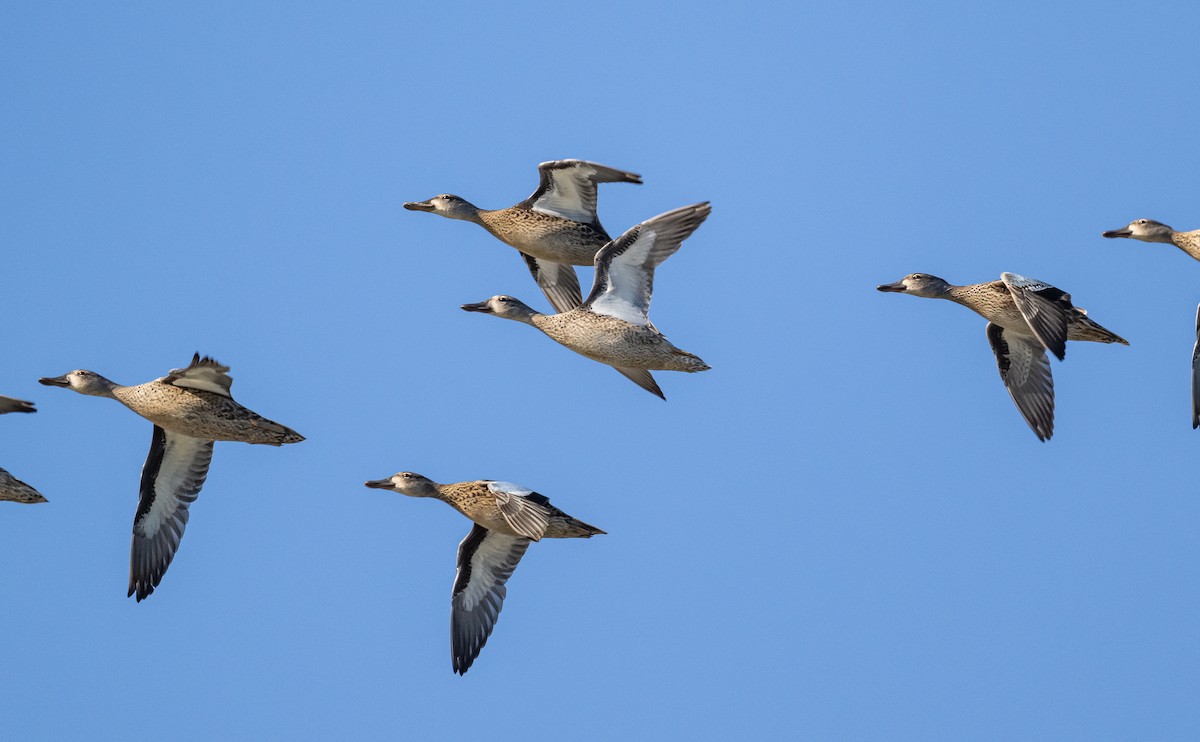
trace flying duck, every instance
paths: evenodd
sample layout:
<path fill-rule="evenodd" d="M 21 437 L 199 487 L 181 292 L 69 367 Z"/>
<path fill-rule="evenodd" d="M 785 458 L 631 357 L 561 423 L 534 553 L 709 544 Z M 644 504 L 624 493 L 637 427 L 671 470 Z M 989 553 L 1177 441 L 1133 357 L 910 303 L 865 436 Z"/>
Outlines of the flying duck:
<path fill-rule="evenodd" d="M 1088 318 L 1085 311 L 1072 305 L 1069 294 L 1041 281 L 1006 272 L 1001 274 L 1001 280 L 955 287 L 939 277 L 921 273 L 911 274 L 894 283 L 877 286 L 878 291 L 900 293 L 929 298 L 947 299 L 971 309 L 988 320 L 987 336 L 996 357 L 1001 378 L 1025 420 L 1040 440 L 1048 440 L 1053 434 L 1054 395 L 1051 368 L 1044 351 L 1051 351 L 1060 361 L 1064 359 L 1067 340 L 1129 344 L 1125 340 Z"/>
<path fill-rule="evenodd" d="M 655 268 L 680 248 L 681 244 L 709 215 L 711 208 L 707 201 L 666 212 L 631 228 L 596 254 L 594 283 L 588 298 L 580 307 L 553 315 L 541 314 L 513 297 L 499 294 L 483 302 L 463 305 L 462 310 L 483 313 L 532 325 L 557 342 L 582 355 L 611 366 L 643 388 L 661 398 L 665 397 L 650 373 L 651 370 L 702 371 L 711 368 L 698 357 L 675 347 L 648 319 Z"/>
<path fill-rule="evenodd" d="M 1182 232 L 1176 231 L 1163 223 L 1148 219 L 1137 219 L 1121 229 L 1105 231 L 1102 236 L 1108 238 L 1128 238 L 1148 242 L 1156 242 L 1173 244 L 1194 259 L 1200 260 L 1200 230 Z M 1192 416 L 1193 430 L 1200 426 L 1200 306 L 1198 306 L 1196 323 L 1197 341 L 1193 349 L 1192 364 Z"/>
<path fill-rule="evenodd" d="M 142 472 L 138 507 L 134 516 L 128 594 L 139 602 L 154 592 L 174 557 L 189 517 L 189 507 L 195 500 L 207 476 L 215 441 L 232 441 L 279 446 L 304 440 L 303 436 L 236 403 L 230 393 L 232 381 L 228 367 L 197 353 L 187 368 L 171 370 L 166 376 L 135 386 L 121 386 L 89 370 L 76 370 L 59 377 L 39 379 L 43 385 L 64 387 L 86 395 L 113 398 L 154 424 L 150 450 Z"/>
<path fill-rule="evenodd" d="M 642 184 L 641 176 L 588 161 L 568 159 L 541 163 L 539 167 L 540 181 L 538 188 L 529 198 L 511 207 L 497 210 L 482 210 L 457 195 L 443 194 L 424 201 L 404 203 L 405 209 L 434 213 L 447 218 L 477 223 L 503 242 L 517 249 L 522 255 L 528 268 L 556 311 L 564 312 L 579 306 L 582 300 L 579 284 L 573 265 L 592 265 L 596 252 L 611 240 L 597 218 L 597 184 L 615 182 Z"/>
<path fill-rule="evenodd" d="M 452 591 L 451 632 L 452 670 L 462 676 L 469 669 L 492 633 L 506 595 L 506 583 L 531 542 L 546 538 L 588 538 L 605 532 L 568 515 L 550 504 L 548 498 L 522 486 L 509 482 L 485 480 L 440 484 L 413 472 L 400 472 L 388 478 L 364 482 L 367 487 L 391 490 L 412 497 L 439 499 L 475 522 L 472 530 L 459 545 L 456 576 Z"/>

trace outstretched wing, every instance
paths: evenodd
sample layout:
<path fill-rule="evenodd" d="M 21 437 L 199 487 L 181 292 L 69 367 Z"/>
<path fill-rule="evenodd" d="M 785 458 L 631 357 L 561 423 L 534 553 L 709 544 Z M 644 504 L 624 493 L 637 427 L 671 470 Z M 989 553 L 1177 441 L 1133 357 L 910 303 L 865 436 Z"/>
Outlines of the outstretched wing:
<path fill-rule="evenodd" d="M 1018 309 L 1042 344 L 1060 360 L 1065 359 L 1068 319 L 1072 306 L 1069 294 L 1041 281 L 1006 272 L 1001 275 L 1002 280 L 1008 288 Z"/>
<path fill-rule="evenodd" d="M 207 356 L 203 357 L 196 353 L 190 365 L 183 369 L 172 369 L 161 381 L 180 387 L 196 389 L 215 393 L 227 397 L 231 397 L 230 391 L 232 380 L 228 373 L 230 369 Z"/>
<path fill-rule="evenodd" d="M 486 486 L 495 498 L 496 504 L 502 516 L 510 527 L 519 534 L 534 541 L 540 540 L 544 534 L 549 522 L 550 513 L 542 504 L 528 497 L 538 494 L 512 482 L 489 481 Z"/>
<path fill-rule="evenodd" d="M 653 279 L 655 268 L 680 248 L 682 243 L 709 215 L 711 207 L 706 201 L 664 213 L 633 227 L 601 249 L 595 257 L 595 275 L 593 287 L 584 304 L 590 311 L 615 317 L 637 325 L 649 325 L 648 314 L 653 287 Z"/>
<path fill-rule="evenodd" d="M 189 517 L 188 507 L 196 498 L 206 478 L 212 457 L 213 441 L 200 439 L 167 432 L 157 425 L 153 429 L 151 448 L 142 473 L 139 502 L 134 521 L 131 548 L 131 563 L 128 596 L 136 595 L 139 602 L 150 595 L 159 584 L 177 550 Z"/>
<path fill-rule="evenodd" d="M 539 188 L 520 205 L 532 210 L 586 224 L 601 229 L 596 213 L 597 193 L 597 183 L 616 182 L 642 183 L 641 176 L 637 174 L 618 170 L 594 163 L 580 160 L 560 160 L 541 163 L 539 167 L 540 179 Z"/>
<path fill-rule="evenodd" d="M 1053 433 L 1054 402 L 1053 381 L 1050 365 L 1044 348 L 1029 337 L 1016 333 L 1008 333 L 1000 326 L 989 322 L 987 326 L 987 336 L 996 357 L 1000 375 L 1013 400 L 1026 421 L 1041 441 L 1049 440 Z"/>
<path fill-rule="evenodd" d="M 506 596 L 506 584 L 530 543 L 530 539 L 499 534 L 476 524 L 459 546 L 456 577 L 452 593 L 451 634 L 453 671 L 462 675 L 468 670 L 492 632 Z"/>
<path fill-rule="evenodd" d="M 562 313 L 580 306 L 582 302 L 581 289 L 573 266 L 537 258 L 521 252 L 532 275 L 557 312 Z"/>

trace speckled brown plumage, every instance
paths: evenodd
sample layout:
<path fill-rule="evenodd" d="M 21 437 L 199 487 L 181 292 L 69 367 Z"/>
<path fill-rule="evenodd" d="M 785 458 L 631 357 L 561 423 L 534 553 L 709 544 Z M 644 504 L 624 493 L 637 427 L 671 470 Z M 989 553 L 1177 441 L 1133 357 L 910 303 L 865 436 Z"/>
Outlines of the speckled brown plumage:
<path fill-rule="evenodd" d="M 1029 324 L 1018 308 L 1010 290 L 1004 281 L 993 281 L 971 285 L 950 286 L 945 298 L 968 308 L 992 322 L 1008 330 L 1026 335 L 1030 334 Z M 1067 340 L 1128 344 L 1124 339 L 1090 319 L 1084 310 L 1071 306 L 1067 315 Z"/>
<path fill-rule="evenodd" d="M 602 227 L 590 225 L 535 211 L 519 204 L 505 209 L 478 211 L 476 222 L 503 242 L 533 257 L 572 265 L 592 266 L 596 252 L 611 239 Z"/>
<path fill-rule="evenodd" d="M 501 514 L 496 493 L 488 486 L 494 484 L 494 480 L 479 480 L 445 484 L 438 484 L 421 476 L 424 481 L 414 486 L 422 493 L 414 496 L 432 497 L 446 503 L 476 523 L 485 528 L 509 535 L 518 536 L 523 535 L 511 527 L 508 520 Z M 548 522 L 541 538 L 588 538 L 605 532 L 570 516 L 547 502 L 541 502 L 544 498 L 535 492 L 524 499 L 530 500 L 547 514 Z"/>
<path fill-rule="evenodd" d="M 4 469 L 0 468 L 0 501 L 8 501 L 29 504 L 43 503 L 47 501 L 38 491 L 24 482 L 14 477 Z"/>
<path fill-rule="evenodd" d="M 622 368 L 692 372 L 704 371 L 710 368 L 699 357 L 677 348 L 660 332 L 652 326 L 635 325 L 617 318 L 593 312 L 585 308 L 578 308 L 569 312 L 551 315 L 534 313 L 528 322 L 557 342 L 578 353 L 599 362 Z"/>
<path fill-rule="evenodd" d="M 167 430 L 191 437 L 209 440 L 236 441 L 254 444 L 280 445 L 302 441 L 303 436 L 242 406 L 231 398 L 208 391 L 178 387 L 158 380 L 134 386 L 114 386 L 112 396 L 133 411 Z"/>

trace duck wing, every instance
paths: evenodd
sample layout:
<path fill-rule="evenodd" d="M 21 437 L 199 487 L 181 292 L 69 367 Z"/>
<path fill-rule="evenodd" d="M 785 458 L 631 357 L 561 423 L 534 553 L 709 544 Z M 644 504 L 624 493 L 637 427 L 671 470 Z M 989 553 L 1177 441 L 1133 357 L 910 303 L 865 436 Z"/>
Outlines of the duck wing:
<path fill-rule="evenodd" d="M 232 378 L 228 375 L 230 369 L 207 356 L 202 357 L 196 352 L 190 365 L 183 369 L 173 369 L 160 381 L 180 387 L 207 391 L 227 397 L 231 397 Z"/>
<path fill-rule="evenodd" d="M 581 289 L 573 266 L 533 257 L 525 253 L 521 253 L 533 277 L 557 312 L 562 313 L 580 306 L 582 302 Z"/>
<path fill-rule="evenodd" d="M 540 183 L 534 193 L 519 205 L 532 210 L 586 224 L 603 231 L 596 214 L 597 195 L 597 184 L 604 182 L 625 182 L 641 184 L 642 180 L 640 175 L 581 160 L 559 160 L 540 163 L 539 167 Z"/>
<path fill-rule="evenodd" d="M 1053 381 L 1050 365 L 1044 348 L 1033 339 L 1018 333 L 1008 333 L 1000 326 L 989 322 L 987 326 L 987 336 L 996 357 L 1000 375 L 1013 400 L 1026 421 L 1041 441 L 1047 440 L 1053 435 L 1054 400 Z"/>
<path fill-rule="evenodd" d="M 451 632 L 453 671 L 461 675 L 466 673 L 492 632 L 506 596 L 506 583 L 531 542 L 526 538 L 496 533 L 476 524 L 459 546 L 456 577 L 452 592 Z"/>
<path fill-rule="evenodd" d="M 613 368 L 628 379 L 632 381 L 640 387 L 665 400 L 665 396 L 649 370 L 620 367 L 613 366 Z"/>
<path fill-rule="evenodd" d="M 1194 347 L 1192 361 L 1192 389 L 1193 429 L 1200 427 L 1200 306 L 1198 306 L 1196 322 L 1197 330 L 1197 341 Z"/>
<path fill-rule="evenodd" d="M 486 486 L 493 495 L 500 513 L 510 527 L 519 534 L 533 541 L 539 541 L 544 534 L 549 522 L 550 513 L 537 498 L 545 499 L 533 491 L 511 482 L 489 481 Z"/>
<path fill-rule="evenodd" d="M 692 234 L 712 211 L 708 201 L 670 211 L 636 225 L 598 251 L 595 260 L 595 275 L 593 287 L 583 306 L 594 312 L 611 316 L 642 326 L 649 325 L 648 313 L 653 289 L 653 279 L 655 268 L 680 248 L 682 241 Z"/>
<path fill-rule="evenodd" d="M 1074 308 L 1068 294 L 1046 283 L 1012 273 L 1001 274 L 1001 279 L 1008 288 L 1018 309 L 1036 336 L 1060 361 L 1064 359 L 1067 337 L 1068 319 Z"/>
<path fill-rule="evenodd" d="M 139 501 L 133 525 L 128 596 L 135 596 L 139 602 L 149 596 L 159 584 L 177 550 L 189 517 L 189 507 L 195 500 L 206 478 L 211 461 L 214 442 L 167 432 L 157 425 L 153 429 L 151 448 L 142 472 Z"/>

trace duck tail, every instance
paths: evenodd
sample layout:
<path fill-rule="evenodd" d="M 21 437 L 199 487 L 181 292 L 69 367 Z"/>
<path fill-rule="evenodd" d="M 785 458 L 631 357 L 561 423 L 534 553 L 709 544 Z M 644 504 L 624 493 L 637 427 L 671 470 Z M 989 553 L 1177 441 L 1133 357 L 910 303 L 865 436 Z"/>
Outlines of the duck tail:
<path fill-rule="evenodd" d="M 1080 317 L 1074 328 L 1076 337 L 1071 337 L 1072 340 L 1077 340 L 1129 345 L 1128 341 L 1088 318 L 1086 314 Z"/>

